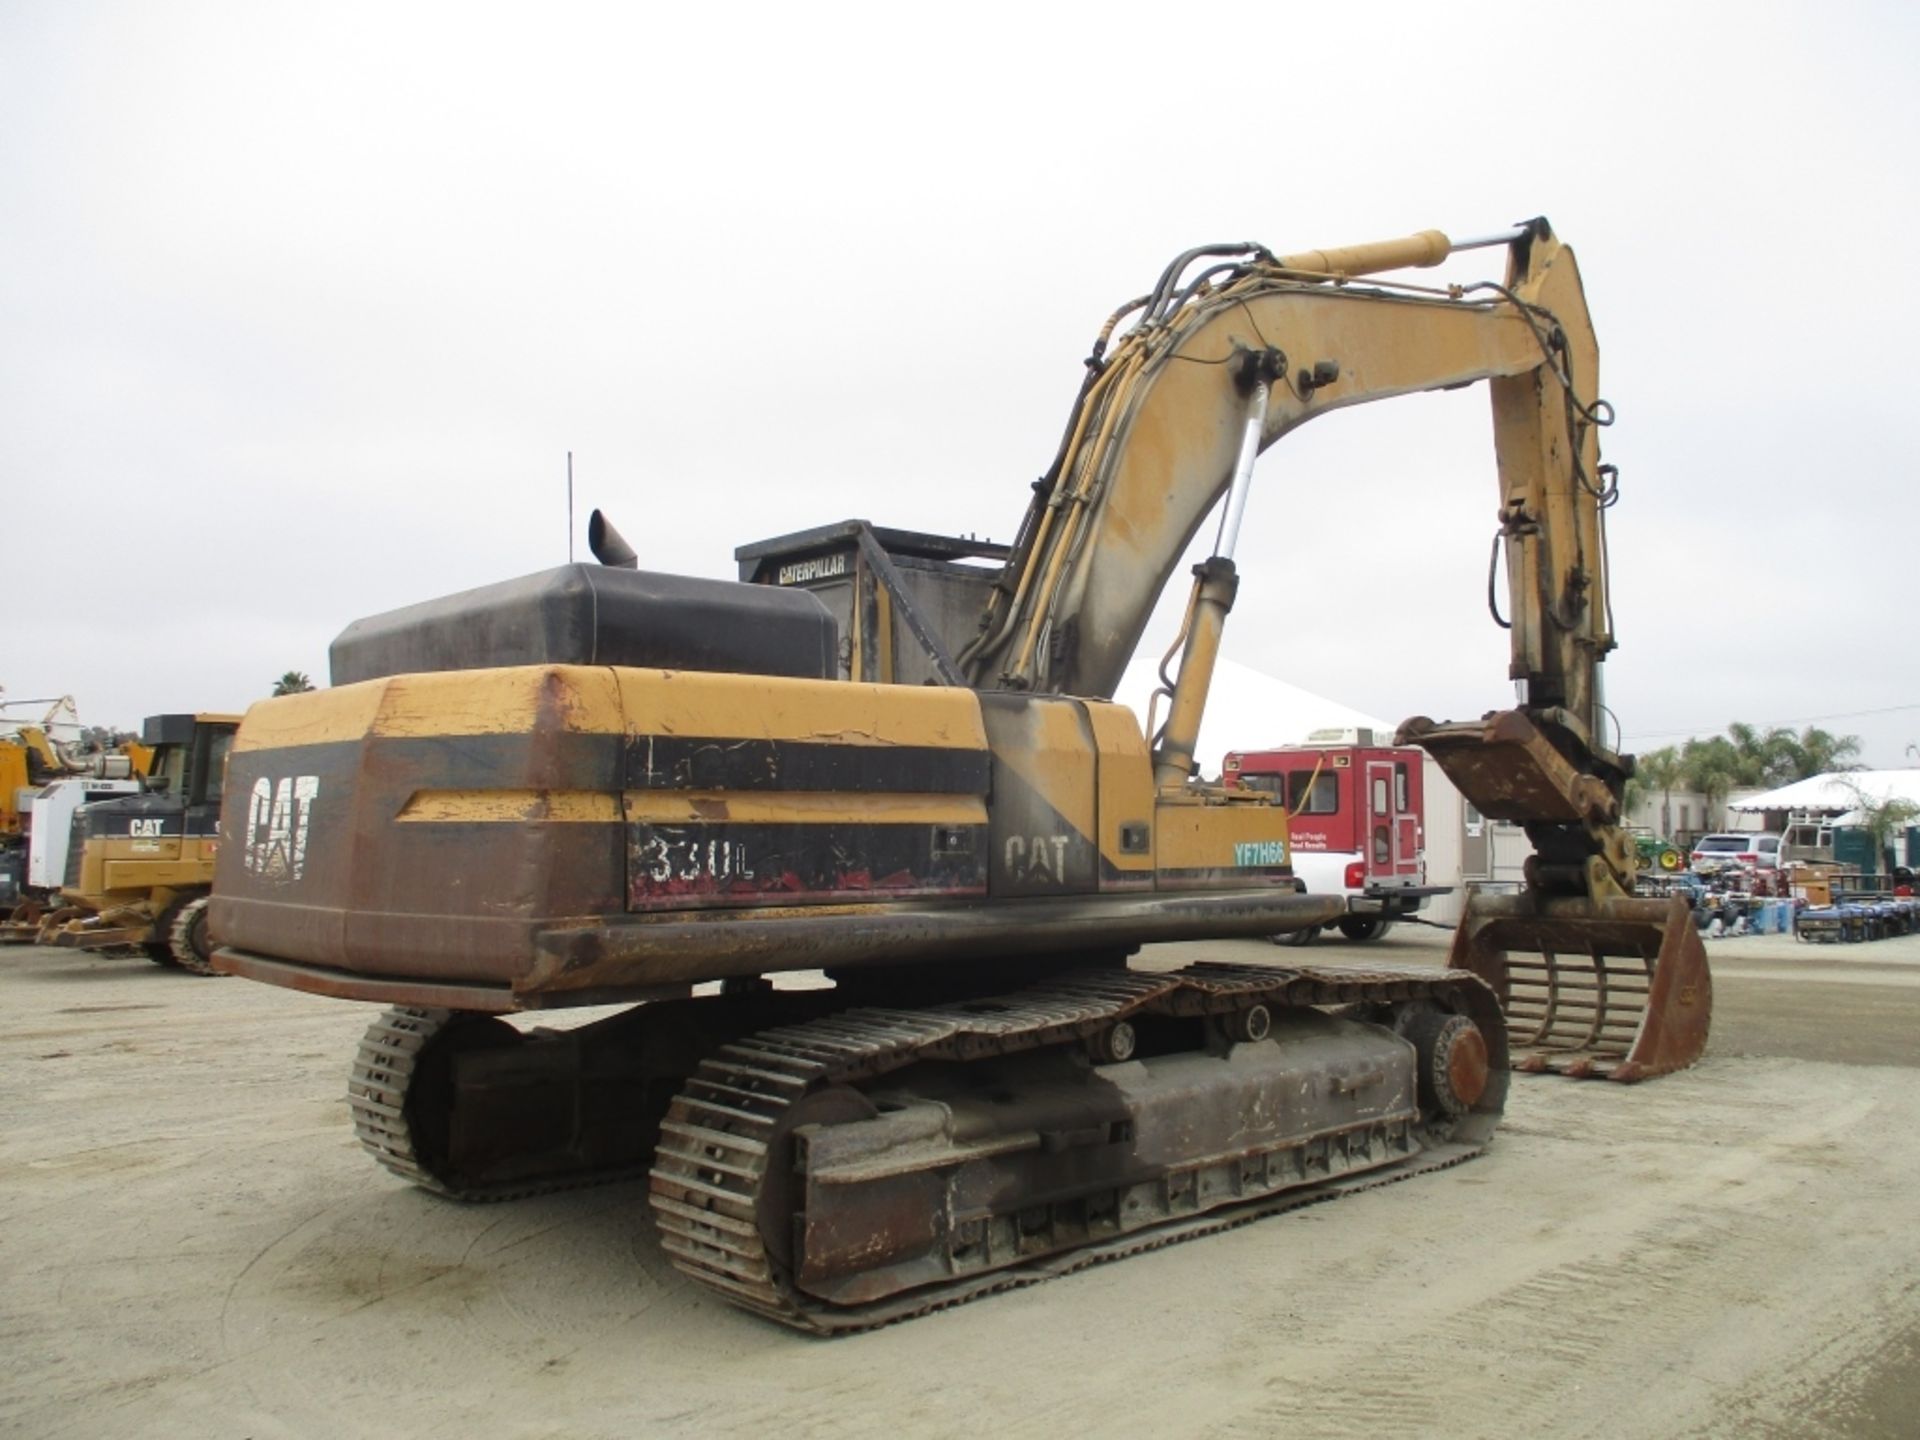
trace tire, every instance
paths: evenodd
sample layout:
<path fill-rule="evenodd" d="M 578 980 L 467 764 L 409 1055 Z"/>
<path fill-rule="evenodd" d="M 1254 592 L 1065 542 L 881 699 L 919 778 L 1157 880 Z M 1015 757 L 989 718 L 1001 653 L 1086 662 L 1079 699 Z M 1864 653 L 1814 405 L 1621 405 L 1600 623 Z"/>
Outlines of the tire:
<path fill-rule="evenodd" d="M 1657 857 L 1657 866 L 1662 872 L 1673 873 L 1684 868 L 1682 855 L 1675 849 L 1669 847 L 1661 849 Z"/>
<path fill-rule="evenodd" d="M 1273 944 L 1293 947 L 1300 947 L 1311 944 L 1321 927 L 1317 925 L 1311 925 L 1298 930 L 1280 933 L 1270 937 Z"/>
<path fill-rule="evenodd" d="M 207 932 L 207 914 L 210 902 L 209 897 L 201 896 L 189 902 L 178 910 L 168 933 L 168 947 L 174 964 L 193 974 L 212 977 L 222 974 L 211 965 L 211 945 Z"/>
<path fill-rule="evenodd" d="M 1343 936 L 1351 942 L 1364 943 L 1379 939 L 1390 930 L 1392 922 L 1388 917 L 1377 915 L 1350 915 L 1335 922 Z"/>

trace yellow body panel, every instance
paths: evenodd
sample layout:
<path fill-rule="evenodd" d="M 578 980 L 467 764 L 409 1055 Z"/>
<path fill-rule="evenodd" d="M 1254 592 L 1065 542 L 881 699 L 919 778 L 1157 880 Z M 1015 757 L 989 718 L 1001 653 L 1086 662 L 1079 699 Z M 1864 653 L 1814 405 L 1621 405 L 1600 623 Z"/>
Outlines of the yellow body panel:
<path fill-rule="evenodd" d="M 1151 757 L 1134 713 L 1126 706 L 1089 701 L 1085 706 L 1095 741 L 1098 769 L 1098 849 L 1103 865 L 1128 877 L 1151 877 L 1155 861 L 1152 844 L 1155 807 Z M 1145 826 L 1150 841 L 1145 849 L 1129 853 L 1122 846 L 1122 827 Z"/>
<path fill-rule="evenodd" d="M 535 822 L 615 823 L 621 819 L 620 797 L 611 793 L 571 790 L 538 790 L 513 788 L 496 790 L 417 791 L 395 818 L 401 823 L 512 823 Z"/>
<path fill-rule="evenodd" d="M 753 793 L 710 791 L 629 791 L 622 795 L 598 792 L 511 790 L 418 791 L 396 818 L 400 822 L 477 823 L 520 823 L 532 821 L 594 823 L 637 822 L 670 824 L 727 821 L 738 823 L 803 823 L 850 819 L 878 823 L 985 824 L 985 803 L 972 796 L 821 792 Z"/>
<path fill-rule="evenodd" d="M 1276 867 L 1290 863 L 1287 811 L 1281 806 L 1264 803 L 1209 804 L 1182 799 L 1163 799 L 1158 808 L 1155 829 L 1155 863 L 1160 870 L 1169 872 L 1222 871 Z"/>
<path fill-rule="evenodd" d="M 207 888 L 212 882 L 219 840 L 210 837 L 143 839 L 115 838 L 91 840 L 84 849 L 78 881 L 61 889 L 62 899 L 100 909 L 162 889 Z M 156 910 L 163 903 L 155 899 Z"/>
<path fill-rule="evenodd" d="M 854 821 L 864 824 L 980 825 L 987 823 L 987 806 L 981 798 L 967 795 L 889 793 L 630 791 L 625 794 L 625 817 L 631 822 L 666 824 L 708 822 L 789 824 Z"/>
<path fill-rule="evenodd" d="M 711 736 L 747 739 L 776 738 L 877 746 L 908 744 L 937 748 L 985 749 L 976 698 L 970 691 L 682 671 L 578 666 L 524 666 L 398 676 L 259 702 L 250 709 L 234 747 L 237 753 L 383 737 L 428 738 L 456 735 L 510 735 L 557 728 L 570 733 Z"/>
<path fill-rule="evenodd" d="M 0 741 L 0 834 L 18 833 L 22 827 L 21 815 L 15 804 L 18 792 L 29 784 L 26 747 L 9 740 Z"/>
<path fill-rule="evenodd" d="M 1094 746 L 1087 727 L 1085 709 L 1077 703 L 1037 701 L 1020 712 L 1019 745 L 1009 745 L 1003 735 L 994 759 L 1024 783 L 1074 834 L 1091 838 L 1096 835 L 1096 787 L 1094 766 L 1090 762 Z"/>
<path fill-rule="evenodd" d="M 629 734 L 800 740 L 843 745 L 911 745 L 935 748 L 983 750 L 988 746 L 975 694 L 965 690 L 711 673 L 620 668 L 613 671 Z"/>
<path fill-rule="evenodd" d="M 105 890 L 110 894 L 145 891 L 157 888 L 205 887 L 211 884 L 212 869 L 211 861 L 181 860 L 139 860 L 107 862 L 104 867 Z"/>

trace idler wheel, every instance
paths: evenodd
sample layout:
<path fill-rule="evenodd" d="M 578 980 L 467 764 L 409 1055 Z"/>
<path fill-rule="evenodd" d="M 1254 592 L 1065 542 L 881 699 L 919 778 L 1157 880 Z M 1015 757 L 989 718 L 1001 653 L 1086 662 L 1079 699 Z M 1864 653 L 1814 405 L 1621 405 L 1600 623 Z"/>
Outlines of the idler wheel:
<path fill-rule="evenodd" d="M 1231 1013 L 1224 1018 L 1223 1026 L 1229 1038 L 1236 1042 L 1257 1042 L 1265 1039 L 1271 1033 L 1272 1019 L 1268 1007 L 1262 1004 L 1256 1004 L 1245 1009 Z"/>
<path fill-rule="evenodd" d="M 1477 1026 L 1468 1017 L 1435 1010 L 1422 1010 L 1413 1014 L 1401 1028 L 1405 1037 L 1417 1047 L 1420 1100 L 1426 1110 L 1457 1118 L 1469 1112 L 1484 1095 L 1491 1077 L 1487 1043 Z"/>
<path fill-rule="evenodd" d="M 1134 1026 L 1124 1019 L 1088 1039 L 1088 1048 L 1094 1063 L 1100 1065 L 1126 1062 L 1132 1057 L 1137 1047 L 1137 1036 Z"/>

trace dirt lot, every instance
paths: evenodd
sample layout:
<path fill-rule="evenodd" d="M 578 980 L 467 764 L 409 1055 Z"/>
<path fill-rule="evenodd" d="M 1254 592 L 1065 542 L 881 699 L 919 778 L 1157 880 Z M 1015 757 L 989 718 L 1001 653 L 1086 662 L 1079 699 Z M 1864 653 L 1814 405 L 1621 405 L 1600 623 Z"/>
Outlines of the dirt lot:
<path fill-rule="evenodd" d="M 1714 943 L 1717 1025 L 1709 1059 L 1693 1072 L 1636 1088 L 1525 1078 L 1491 1153 L 1476 1162 L 858 1337 L 822 1343 L 790 1334 L 693 1292 L 661 1259 L 637 1184 L 475 1209 L 434 1200 L 375 1170 L 354 1144 L 342 1095 L 347 1058 L 371 1011 L 232 980 L 201 980 L 136 962 L 38 950 L 0 951 L 0 1430 L 20 1435 L 274 1437 L 996 1434 L 1814 1436 L 1907 1436 L 1920 1409 L 1920 1045 L 1920 936 L 1849 948 L 1750 938 Z M 1368 952 L 1334 944 L 1317 953 L 1226 943 L 1180 951 L 1273 962 Z M 1401 927 L 1371 953 L 1435 958 L 1444 935 Z"/>

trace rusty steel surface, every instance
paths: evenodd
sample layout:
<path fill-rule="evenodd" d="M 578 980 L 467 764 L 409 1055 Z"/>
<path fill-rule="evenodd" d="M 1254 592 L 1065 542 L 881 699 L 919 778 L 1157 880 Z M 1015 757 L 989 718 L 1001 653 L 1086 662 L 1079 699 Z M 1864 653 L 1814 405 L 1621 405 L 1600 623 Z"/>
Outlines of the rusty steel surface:
<path fill-rule="evenodd" d="M 431 949 L 418 917 L 354 916 L 355 926 L 375 927 L 388 918 L 423 937 L 420 973 L 369 973 L 287 959 L 231 943 L 216 950 L 213 965 L 223 972 L 333 998 L 494 1013 L 658 999 L 683 992 L 689 983 L 786 971 L 883 964 L 914 959 L 984 959 L 1183 939 L 1266 935 L 1331 921 L 1345 911 L 1339 897 L 1269 889 L 1161 896 L 1138 893 L 987 904 L 801 907 L 699 916 L 615 916 L 543 928 L 497 921 L 483 936 L 502 953 L 498 983 L 448 964 L 445 975 L 433 973 L 450 937 L 469 933 L 459 920 L 443 920 Z M 508 965 L 506 946 L 516 940 L 525 959 Z"/>
<path fill-rule="evenodd" d="M 765 911 L 743 917 L 600 924 L 545 934 L 533 969 L 515 990 L 557 997 L 578 987 L 611 994 L 628 985 L 692 981 L 792 970 L 924 960 L 967 960 L 1199 938 L 1256 937 L 1330 921 L 1343 911 L 1342 897 L 1268 889 L 1168 895 L 1123 894 L 980 904 L 837 907 Z"/>
<path fill-rule="evenodd" d="M 229 780 L 253 802 L 228 808 L 209 926 L 229 951 L 297 969 L 252 968 L 261 979 L 304 975 L 319 993 L 430 1005 L 440 984 L 512 991 L 518 1004 L 588 1003 L 676 984 L 798 969 L 1034 953 L 1117 943 L 1267 934 L 1325 921 L 1324 898 L 1301 900 L 1285 872 L 1239 841 L 1284 838 L 1283 813 L 1257 838 L 1233 806 L 1162 816 L 1154 809 L 1144 738 L 1115 736 L 1115 715 L 1059 697 L 977 696 L 949 689 L 541 666 L 403 677 L 261 703 L 240 732 Z M 1152 834 L 1164 822 L 1172 838 L 1161 858 Z"/>
<path fill-rule="evenodd" d="M 872 1327 L 1228 1223 L 1240 1214 L 1296 1205 L 1323 1186 L 1463 1159 L 1485 1146 L 1507 1093 L 1505 1040 L 1490 992 L 1469 977 L 1430 970 L 1316 971 L 1204 965 L 1166 976 L 1114 971 L 1067 977 L 1004 998 L 906 1010 L 859 1009 L 765 1031 L 722 1047 L 702 1065 L 667 1113 L 653 1171 L 653 1202 L 665 1249 L 678 1267 L 730 1301 L 793 1327 L 824 1335 Z M 1410 1064 L 1416 1048 L 1389 1031 L 1308 1010 L 1322 1005 L 1414 1010 L 1444 1002 L 1470 1017 L 1489 1051 L 1478 1098 L 1457 1116 L 1414 1106 Z M 1146 1026 L 1175 1017 L 1231 1017 L 1258 1005 L 1279 1015 L 1288 1040 L 1237 1048 L 1210 1062 L 1194 1051 L 1168 1055 L 1175 1075 L 1155 1088 L 1151 1065 L 1119 1064 L 1074 1083 L 1033 1074 L 1037 1064 L 1073 1073 L 1068 1051 L 1122 1026 Z M 1294 1079 L 1283 1088 L 1321 1106 L 1268 1134 L 1273 1100 L 1259 1101 L 1242 1117 L 1220 1076 L 1187 1082 L 1177 1067 L 1218 1065 L 1248 1085 L 1262 1060 Z M 1010 1095 L 1014 1128 L 964 1121 L 981 1087 L 1013 1083 L 1024 1077 L 1027 1096 Z M 964 1065 L 966 1077 L 951 1094 L 952 1071 L 909 1069 L 930 1061 Z M 955 1116 L 943 1140 L 915 1110 Z M 936 1103 L 913 1103 L 930 1084 Z"/>
<path fill-rule="evenodd" d="M 77 920 L 43 932 L 38 937 L 40 943 L 52 946 L 96 950 L 145 945 L 155 939 L 155 924 L 151 917 L 139 922 L 122 922 L 118 924 L 97 923 L 97 916 L 88 920 Z"/>
<path fill-rule="evenodd" d="M 1454 938 L 1449 964 L 1484 978 L 1501 1000 L 1516 1068 L 1631 1082 L 1687 1068 L 1704 1054 L 1711 1022 L 1712 986 L 1704 948 L 1685 900 L 1585 899 L 1474 895 Z"/>
<path fill-rule="evenodd" d="M 1578 824 L 1603 819 L 1612 801 L 1603 781 L 1581 773 L 1550 743 L 1537 725 L 1524 713 L 1509 709 L 1472 722 L 1435 723 L 1422 716 L 1405 722 L 1395 736 L 1395 744 L 1417 744 L 1434 757 L 1453 784 L 1486 817 L 1510 822 Z"/>
<path fill-rule="evenodd" d="M 356 975 L 293 963 L 224 947 L 214 950 L 211 962 L 215 971 L 321 996 L 393 1005 L 489 1013 L 506 1013 L 522 1008 L 510 988 L 442 981 L 393 979 Z"/>
<path fill-rule="evenodd" d="M 1491 1062 L 1485 1038 L 1476 1027 L 1453 1040 L 1446 1049 L 1443 1059 L 1449 1091 L 1468 1107 L 1477 1104 L 1484 1095 L 1491 1078 Z"/>

